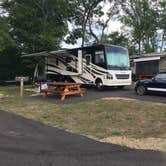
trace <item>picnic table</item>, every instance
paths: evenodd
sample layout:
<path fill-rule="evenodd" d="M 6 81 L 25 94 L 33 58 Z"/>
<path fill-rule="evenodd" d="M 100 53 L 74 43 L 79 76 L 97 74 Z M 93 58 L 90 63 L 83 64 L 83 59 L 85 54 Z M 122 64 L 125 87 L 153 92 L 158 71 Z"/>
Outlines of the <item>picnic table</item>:
<path fill-rule="evenodd" d="M 43 91 L 46 97 L 48 93 L 59 94 L 61 95 L 61 100 L 63 101 L 65 99 L 66 95 L 79 94 L 80 94 L 81 98 L 85 92 L 85 89 L 84 89 L 79 86 L 82 86 L 78 83 L 74 83 L 60 82 L 50 82 L 48 83 L 47 84 L 47 89 L 44 89 Z"/>

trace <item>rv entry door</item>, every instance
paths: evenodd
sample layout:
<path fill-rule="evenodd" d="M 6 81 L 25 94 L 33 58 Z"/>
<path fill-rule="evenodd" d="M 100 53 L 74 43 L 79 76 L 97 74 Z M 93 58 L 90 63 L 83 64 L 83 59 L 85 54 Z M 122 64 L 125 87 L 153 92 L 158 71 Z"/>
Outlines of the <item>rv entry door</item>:
<path fill-rule="evenodd" d="M 91 54 L 88 54 L 85 56 L 86 60 L 86 68 L 88 68 L 88 69 L 91 73 Z"/>

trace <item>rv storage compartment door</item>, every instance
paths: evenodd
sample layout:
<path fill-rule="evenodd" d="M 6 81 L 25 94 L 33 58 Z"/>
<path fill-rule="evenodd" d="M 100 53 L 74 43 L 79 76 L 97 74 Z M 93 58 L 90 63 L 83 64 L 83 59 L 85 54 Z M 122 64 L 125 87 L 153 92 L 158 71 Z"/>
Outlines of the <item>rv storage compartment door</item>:
<path fill-rule="evenodd" d="M 83 63 L 82 54 L 82 50 L 78 50 L 78 74 L 83 74 Z"/>

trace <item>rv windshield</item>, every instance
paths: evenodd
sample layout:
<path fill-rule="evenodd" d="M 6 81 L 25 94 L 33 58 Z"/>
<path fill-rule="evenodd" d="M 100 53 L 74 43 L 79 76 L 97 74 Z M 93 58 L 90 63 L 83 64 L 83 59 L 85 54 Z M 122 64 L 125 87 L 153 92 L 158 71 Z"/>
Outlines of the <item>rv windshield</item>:
<path fill-rule="evenodd" d="M 115 70 L 123 69 L 121 70 L 125 69 L 129 69 L 129 62 L 128 51 L 126 49 L 119 47 L 115 47 L 111 46 L 113 47 L 106 47 L 106 54 L 108 69 L 117 69 Z"/>

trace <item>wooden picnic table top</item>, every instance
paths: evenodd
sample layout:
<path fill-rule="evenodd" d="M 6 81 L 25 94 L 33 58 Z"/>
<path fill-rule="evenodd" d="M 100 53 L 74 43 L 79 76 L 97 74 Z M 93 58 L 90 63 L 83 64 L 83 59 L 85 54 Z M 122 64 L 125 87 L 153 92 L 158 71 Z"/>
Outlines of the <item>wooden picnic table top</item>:
<path fill-rule="evenodd" d="M 62 82 L 50 82 L 46 84 L 49 86 L 70 86 L 71 85 L 80 86 L 80 83 L 76 83 Z"/>
<path fill-rule="evenodd" d="M 64 100 L 66 95 L 79 94 L 80 94 L 82 97 L 85 92 L 85 89 L 81 88 L 80 87 L 81 84 L 80 83 L 76 83 L 60 82 L 49 82 L 48 84 L 47 82 L 48 88 L 44 90 L 45 94 L 46 97 L 47 95 L 47 93 L 59 93 L 61 95 L 61 99 L 62 101 Z"/>

